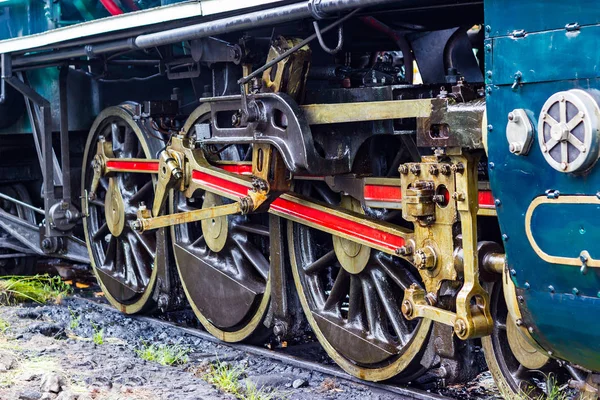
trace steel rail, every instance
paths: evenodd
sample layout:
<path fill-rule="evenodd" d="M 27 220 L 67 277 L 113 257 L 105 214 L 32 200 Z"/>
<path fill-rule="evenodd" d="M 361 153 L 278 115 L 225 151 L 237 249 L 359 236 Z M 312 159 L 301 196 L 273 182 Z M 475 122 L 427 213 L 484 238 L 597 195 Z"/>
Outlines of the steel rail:
<path fill-rule="evenodd" d="M 127 315 L 127 317 L 148 323 L 170 328 L 178 330 L 187 334 L 210 342 L 215 343 L 243 352 L 253 355 L 266 358 L 286 364 L 294 367 L 306 369 L 351 382 L 362 384 L 369 387 L 402 396 L 407 399 L 422 400 L 448 400 L 453 399 L 449 397 L 431 393 L 414 388 L 374 382 L 362 380 L 346 373 L 339 366 L 328 365 L 304 359 L 300 357 L 288 354 L 283 351 L 270 350 L 255 346 L 239 343 L 234 343 L 224 342 L 206 332 L 200 330 L 182 326 L 156 318 L 140 315 Z M 86 303 L 90 303 L 103 308 L 112 312 L 119 312 L 115 308 L 93 300 L 80 297 L 74 297 L 73 299 Z"/>

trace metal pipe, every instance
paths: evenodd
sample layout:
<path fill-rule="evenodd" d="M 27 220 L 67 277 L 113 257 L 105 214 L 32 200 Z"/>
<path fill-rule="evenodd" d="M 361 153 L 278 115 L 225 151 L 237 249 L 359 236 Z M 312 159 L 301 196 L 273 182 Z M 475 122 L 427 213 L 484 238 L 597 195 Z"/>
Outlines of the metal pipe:
<path fill-rule="evenodd" d="M 0 192 L 0 198 L 1 198 L 32 210 L 37 213 L 42 214 L 40 215 L 45 215 L 45 214 L 44 210 L 38 208 L 30 204 L 26 203 Z"/>
<path fill-rule="evenodd" d="M 63 66 L 60 68 L 59 79 L 59 92 L 60 134 L 61 164 L 63 176 L 63 201 L 70 205 L 71 201 L 71 180 L 70 157 L 69 135 L 68 122 L 68 93 L 67 89 L 69 68 L 68 66 Z"/>

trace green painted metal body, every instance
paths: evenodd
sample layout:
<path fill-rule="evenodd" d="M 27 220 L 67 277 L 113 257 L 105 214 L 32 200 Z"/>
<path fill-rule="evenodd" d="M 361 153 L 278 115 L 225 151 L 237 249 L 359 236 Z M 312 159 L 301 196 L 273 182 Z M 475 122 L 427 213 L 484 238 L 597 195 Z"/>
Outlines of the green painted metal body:
<path fill-rule="evenodd" d="M 578 175 L 561 173 L 551 168 L 542 156 L 536 132 L 530 153 L 526 157 L 510 154 L 505 132 L 508 113 L 517 108 L 525 108 L 535 128 L 544 102 L 554 93 L 571 89 L 600 90 L 600 2 L 593 0 L 575 0 L 568 2 L 557 0 L 540 1 L 526 0 L 485 0 L 486 31 L 485 52 L 487 85 L 488 147 L 490 180 L 494 196 L 502 201 L 498 211 L 499 222 L 504 235 L 508 265 L 522 301 L 521 307 L 526 325 L 533 328 L 533 337 L 554 356 L 596 371 L 600 370 L 600 268 L 586 268 L 545 262 L 533 249 L 526 235 L 526 212 L 533 200 L 551 190 L 559 191 L 561 195 L 596 195 L 600 190 L 600 165 L 596 165 L 586 173 Z M 568 205 L 549 198 L 549 204 L 540 206 L 533 214 L 531 225 L 532 235 L 542 250 L 550 255 L 577 258 L 583 249 L 595 257 L 600 257 L 600 207 L 596 205 Z"/>

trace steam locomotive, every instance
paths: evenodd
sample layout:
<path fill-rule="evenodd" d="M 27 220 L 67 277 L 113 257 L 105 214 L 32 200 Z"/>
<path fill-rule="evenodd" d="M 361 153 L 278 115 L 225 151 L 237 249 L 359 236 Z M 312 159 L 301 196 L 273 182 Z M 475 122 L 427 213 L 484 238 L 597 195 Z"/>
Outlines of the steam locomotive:
<path fill-rule="evenodd" d="M 600 308 L 600 251 L 596 246 L 600 202 L 598 169 L 600 108 L 598 38 L 600 6 L 596 1 L 468 0 L 202 0 L 178 2 L 137 0 L 11 0 L 1 3 L 0 181 L 0 274 L 30 273 L 38 258 L 90 264 L 109 301 L 124 314 L 171 309 L 188 302 L 206 331 L 227 342 L 285 340 L 309 328 L 332 359 L 350 374 L 369 381 L 437 379 L 448 384 L 470 380 L 478 371 L 473 346 L 482 345 L 487 363 L 502 393 L 510 399 L 544 392 L 548 376 L 581 392 L 581 398 L 598 398 L 600 362 L 599 319 L 593 316 Z"/>

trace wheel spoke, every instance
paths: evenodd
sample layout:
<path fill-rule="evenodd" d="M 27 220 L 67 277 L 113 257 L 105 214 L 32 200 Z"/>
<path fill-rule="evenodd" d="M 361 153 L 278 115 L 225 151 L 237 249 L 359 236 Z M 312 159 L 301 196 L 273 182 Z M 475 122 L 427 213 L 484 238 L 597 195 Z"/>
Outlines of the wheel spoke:
<path fill-rule="evenodd" d="M 152 258 L 153 260 L 156 256 L 153 240 L 149 237 L 136 231 L 133 231 L 135 236 L 139 242 L 146 251 Z"/>
<path fill-rule="evenodd" d="M 569 162 L 568 157 L 568 143 L 566 142 L 561 142 L 561 161 L 565 163 L 567 163 Z"/>
<path fill-rule="evenodd" d="M 150 194 L 152 187 L 153 189 L 153 184 L 152 180 L 150 180 L 147 182 L 130 197 L 129 202 L 132 205 L 137 205 L 140 201 L 144 201 L 142 200 L 146 199 L 146 196 Z"/>
<path fill-rule="evenodd" d="M 104 239 L 108 233 L 109 235 L 109 230 L 106 222 L 104 222 L 93 235 L 92 237 L 94 241 L 104 240 Z"/>
<path fill-rule="evenodd" d="M 349 292 L 350 275 L 344 270 L 340 269 L 327 299 L 323 307 L 323 311 L 335 311 L 339 316 L 340 312 L 341 303 L 345 300 L 346 296 Z"/>
<path fill-rule="evenodd" d="M 551 127 L 552 127 L 558 124 L 559 122 L 555 119 L 549 114 L 546 114 L 544 121 Z"/>
<path fill-rule="evenodd" d="M 351 276 L 349 295 L 348 318 L 349 322 L 360 323 L 362 326 L 364 323 L 364 303 L 362 293 L 362 288 L 359 276 Z"/>
<path fill-rule="evenodd" d="M 129 286 L 137 289 L 138 287 L 139 278 L 137 272 L 137 268 L 135 268 L 132 253 L 131 247 L 128 241 L 121 239 L 120 242 L 122 247 L 124 263 L 124 277 Z"/>
<path fill-rule="evenodd" d="M 338 201 L 335 196 L 335 194 L 331 191 L 322 186 L 326 185 L 324 182 L 322 185 L 318 184 L 314 185 L 313 187 L 316 191 L 320 198 L 324 201 L 329 204 L 334 204 L 338 203 Z"/>
<path fill-rule="evenodd" d="M 102 260 L 102 264 L 105 268 L 110 269 L 114 268 L 116 257 L 117 239 L 113 236 L 111 235 L 104 258 L 104 260 Z"/>
<path fill-rule="evenodd" d="M 387 339 L 382 327 L 386 323 L 385 316 L 382 312 L 381 308 L 381 304 L 377 295 L 373 284 L 368 276 L 364 276 L 361 281 L 365 303 L 366 315 L 370 333 L 374 336 L 387 341 Z"/>
<path fill-rule="evenodd" d="M 573 131 L 578 125 L 584 121 L 583 117 L 581 117 L 579 113 L 571 119 L 567 124 L 569 131 Z"/>
<path fill-rule="evenodd" d="M 92 199 L 94 200 L 89 200 L 89 204 L 93 205 L 98 207 L 105 208 L 105 203 L 97 199 Z"/>
<path fill-rule="evenodd" d="M 123 146 L 123 154 L 127 157 L 133 157 L 134 152 L 138 152 L 136 146 L 138 142 L 136 139 L 136 135 L 135 134 L 131 129 L 127 128 L 125 131 L 124 135 Z"/>
<path fill-rule="evenodd" d="M 377 254 L 375 258 L 377 262 L 384 272 L 399 286 L 404 290 L 408 288 L 413 284 L 418 284 L 417 280 L 406 268 L 402 267 L 397 267 L 392 264 L 392 260 L 386 256 L 382 254 Z"/>
<path fill-rule="evenodd" d="M 262 278 L 266 281 L 268 277 L 270 267 L 269 263 L 263 254 L 250 243 L 246 240 L 234 237 L 234 241 L 242 253 L 246 258 L 251 263 Z"/>
<path fill-rule="evenodd" d="M 249 222 L 241 222 L 234 225 L 235 229 L 245 232 L 262 236 L 269 237 L 269 229 L 267 226 L 256 224 Z"/>
<path fill-rule="evenodd" d="M 372 268 L 371 273 L 371 277 L 376 289 L 377 293 L 389 320 L 402 346 L 408 342 L 411 331 L 406 321 L 401 313 L 398 304 L 394 304 L 392 300 L 395 296 L 395 292 L 391 288 L 389 284 L 386 280 L 386 275 L 382 272 Z"/>
<path fill-rule="evenodd" d="M 151 267 L 141 253 L 143 251 L 140 247 L 139 243 L 134 236 L 130 233 L 128 236 L 128 241 L 131 247 L 132 256 L 136 266 L 136 271 L 141 282 L 143 286 L 147 285 L 150 279 L 151 273 Z"/>
<path fill-rule="evenodd" d="M 324 268 L 331 265 L 336 259 L 335 251 L 331 250 L 323 256 L 306 266 L 304 270 L 306 274 L 311 275 L 316 273 L 320 271 Z"/>

